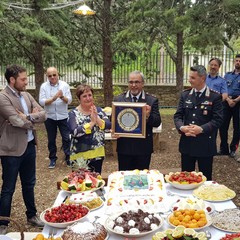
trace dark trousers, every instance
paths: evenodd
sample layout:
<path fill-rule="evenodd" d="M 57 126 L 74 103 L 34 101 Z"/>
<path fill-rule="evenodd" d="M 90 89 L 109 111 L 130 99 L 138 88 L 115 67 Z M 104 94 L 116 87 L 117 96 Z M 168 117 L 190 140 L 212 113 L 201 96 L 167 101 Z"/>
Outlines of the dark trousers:
<path fill-rule="evenodd" d="M 233 121 L 233 135 L 232 140 L 230 144 L 230 151 L 236 151 L 238 147 L 240 134 L 240 127 L 239 108 L 240 104 L 238 102 L 234 107 L 230 108 L 228 104 L 224 102 L 223 109 L 223 114 L 224 120 L 222 125 L 219 130 L 220 137 L 221 141 L 220 146 L 220 150 L 224 153 L 229 153 L 228 138 L 228 132 L 231 119 L 232 117 Z"/>
<path fill-rule="evenodd" d="M 57 160 L 57 150 L 56 141 L 57 133 L 57 129 L 58 127 L 62 138 L 62 144 L 63 150 L 65 154 L 66 158 L 66 160 L 68 160 L 70 155 L 70 132 L 67 123 L 67 119 L 59 120 L 53 120 L 48 118 L 45 122 L 45 126 L 47 131 L 48 141 L 49 159 L 55 161 Z"/>
<path fill-rule="evenodd" d="M 36 150 L 35 146 L 34 141 L 30 141 L 23 155 L 18 157 L 12 156 L 1 156 L 2 172 L 2 180 L 3 180 L 1 193 L 0 204 L 0 216 L 5 216 L 9 217 L 11 213 L 11 205 L 17 179 L 19 172 L 21 182 L 23 199 L 27 210 L 26 213 L 27 218 L 31 218 L 31 217 L 35 216 L 37 211 L 35 205 L 34 192 L 34 188 L 36 180 Z M 0 225 L 6 225 L 9 223 L 6 221 L 0 221 Z"/>
<path fill-rule="evenodd" d="M 101 174 L 102 166 L 104 158 L 105 157 L 99 157 L 101 158 L 96 158 L 89 160 L 87 160 L 88 168 L 89 166 L 90 171 L 95 172 L 97 172 Z"/>
<path fill-rule="evenodd" d="M 187 172 L 195 171 L 196 167 L 196 162 L 198 162 L 198 170 L 202 172 L 205 177 L 206 175 L 207 180 L 212 180 L 212 173 L 213 159 L 212 155 L 211 157 L 195 157 L 184 154 L 181 154 L 181 165 L 182 171 L 189 171 Z"/>
<path fill-rule="evenodd" d="M 131 170 L 138 169 L 140 170 L 149 169 L 151 157 L 151 154 L 143 155 L 129 155 L 119 154 L 118 152 L 118 165 L 119 171 Z"/>

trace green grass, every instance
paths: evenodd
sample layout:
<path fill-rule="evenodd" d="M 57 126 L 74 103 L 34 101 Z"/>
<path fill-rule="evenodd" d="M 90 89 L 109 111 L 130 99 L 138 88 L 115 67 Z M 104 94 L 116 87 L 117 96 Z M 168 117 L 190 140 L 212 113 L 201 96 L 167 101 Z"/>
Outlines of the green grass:
<path fill-rule="evenodd" d="M 161 108 L 160 110 L 160 114 L 163 115 L 173 115 L 176 111 L 176 109 L 174 108 Z"/>

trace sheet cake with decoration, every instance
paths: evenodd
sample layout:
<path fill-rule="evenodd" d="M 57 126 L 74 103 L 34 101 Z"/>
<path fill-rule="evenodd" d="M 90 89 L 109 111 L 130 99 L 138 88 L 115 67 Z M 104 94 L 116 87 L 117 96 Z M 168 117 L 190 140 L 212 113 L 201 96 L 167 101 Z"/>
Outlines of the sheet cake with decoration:
<path fill-rule="evenodd" d="M 136 170 L 130 171 L 118 171 L 114 172 L 109 176 L 106 196 L 106 214 L 111 214 L 125 211 L 129 210 L 140 209 L 153 213 L 158 212 L 165 212 L 169 209 L 166 205 L 164 201 L 166 198 L 166 191 L 164 179 L 163 174 L 156 170 Z"/>

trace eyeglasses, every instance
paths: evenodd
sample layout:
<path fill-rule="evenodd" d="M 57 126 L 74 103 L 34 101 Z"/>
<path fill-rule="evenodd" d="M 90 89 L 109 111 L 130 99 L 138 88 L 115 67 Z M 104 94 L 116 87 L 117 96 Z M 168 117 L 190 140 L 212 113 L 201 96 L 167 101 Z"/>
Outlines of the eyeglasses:
<path fill-rule="evenodd" d="M 143 82 L 141 81 L 129 81 L 129 84 L 133 85 L 134 84 L 139 84 Z"/>
<path fill-rule="evenodd" d="M 58 76 L 56 75 L 58 74 L 51 74 L 53 75 L 48 75 L 49 78 L 54 77 Z"/>

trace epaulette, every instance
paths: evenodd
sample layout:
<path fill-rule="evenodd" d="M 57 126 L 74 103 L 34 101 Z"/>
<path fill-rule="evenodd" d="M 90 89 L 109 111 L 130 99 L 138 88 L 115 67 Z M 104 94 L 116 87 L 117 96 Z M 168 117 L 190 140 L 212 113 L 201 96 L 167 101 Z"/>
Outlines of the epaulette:
<path fill-rule="evenodd" d="M 210 90 L 210 91 L 215 93 L 220 94 L 218 91 L 211 89 Z"/>
<path fill-rule="evenodd" d="M 151 96 L 157 98 L 157 96 L 148 92 L 146 92 L 146 94 Z"/>

